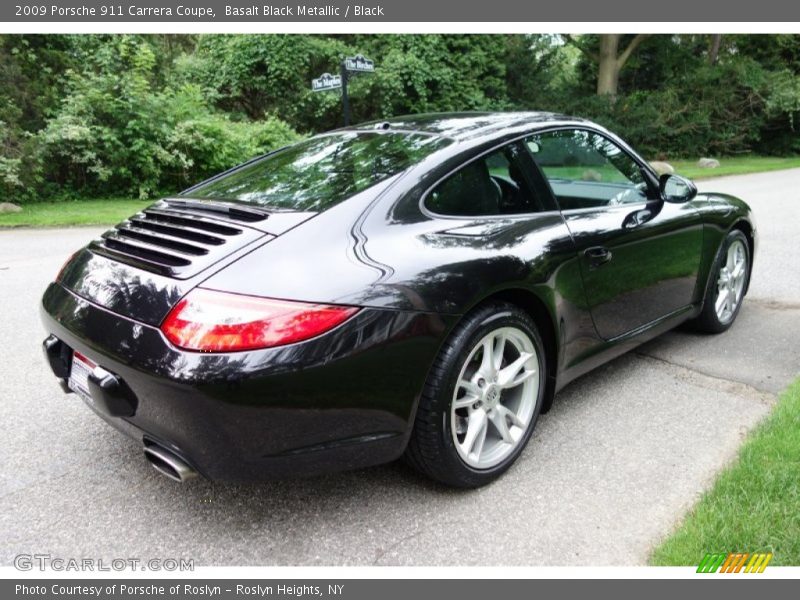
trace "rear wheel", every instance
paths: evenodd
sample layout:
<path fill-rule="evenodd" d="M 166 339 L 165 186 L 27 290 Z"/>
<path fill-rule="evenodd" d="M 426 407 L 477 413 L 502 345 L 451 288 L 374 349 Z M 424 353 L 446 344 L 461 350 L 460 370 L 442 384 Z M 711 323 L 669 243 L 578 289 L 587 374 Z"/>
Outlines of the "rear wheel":
<path fill-rule="evenodd" d="M 711 333 L 719 333 L 728 329 L 733 323 L 739 312 L 749 280 L 750 272 L 750 253 L 747 238 L 741 230 L 732 230 L 725 239 L 712 269 L 702 311 L 695 323 L 699 330 Z"/>
<path fill-rule="evenodd" d="M 477 487 L 493 481 L 512 465 L 527 444 L 540 411 L 545 385 L 545 356 L 541 339 L 532 318 L 515 306 L 503 302 L 481 308 L 465 318 L 444 345 L 431 371 L 422 396 L 407 453 L 408 462 L 423 473 L 445 484 L 461 487 Z"/>

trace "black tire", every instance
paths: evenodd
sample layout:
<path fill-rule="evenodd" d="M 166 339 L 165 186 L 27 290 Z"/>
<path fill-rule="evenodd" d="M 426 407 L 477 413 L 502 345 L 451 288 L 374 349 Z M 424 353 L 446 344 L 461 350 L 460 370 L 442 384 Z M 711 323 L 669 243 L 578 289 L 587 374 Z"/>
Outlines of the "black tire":
<path fill-rule="evenodd" d="M 439 482 L 453 487 L 474 488 L 488 484 L 502 475 L 513 464 L 527 444 L 540 413 L 545 390 L 546 376 L 545 349 L 534 321 L 528 314 L 516 306 L 505 302 L 496 302 L 481 307 L 464 317 L 444 344 L 431 369 L 418 406 L 415 422 L 405 456 L 406 461 L 418 471 Z M 483 338 L 501 327 L 517 328 L 527 335 L 533 343 L 538 359 L 538 374 L 531 378 L 538 376 L 538 393 L 531 417 L 515 448 L 502 462 L 490 468 L 480 469 L 470 466 L 461 458 L 453 440 L 451 420 L 451 409 L 456 383 L 471 351 Z"/>
<path fill-rule="evenodd" d="M 733 229 L 728 234 L 721 245 L 709 274 L 701 313 L 692 323 L 693 327 L 698 331 L 715 334 L 723 332 L 730 328 L 735 321 L 743 302 L 745 293 L 748 288 L 751 268 L 750 246 L 745 235 L 741 230 Z M 727 259 L 728 250 L 735 241 L 741 242 L 744 248 L 747 263 L 745 268 L 744 281 L 741 298 L 730 316 L 724 320 L 720 319 L 716 309 L 716 303 L 719 296 L 719 289 L 718 282 L 722 268 L 724 267 Z"/>

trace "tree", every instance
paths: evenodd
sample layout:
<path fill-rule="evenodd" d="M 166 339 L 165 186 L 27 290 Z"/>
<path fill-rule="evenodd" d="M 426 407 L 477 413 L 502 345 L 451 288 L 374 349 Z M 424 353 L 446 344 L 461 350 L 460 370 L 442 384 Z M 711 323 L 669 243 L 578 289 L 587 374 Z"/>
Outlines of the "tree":
<path fill-rule="evenodd" d="M 365 80 L 361 92 L 353 92 L 358 104 L 367 110 L 361 113 L 364 118 L 378 118 L 401 114 L 438 111 L 501 110 L 507 106 L 507 41 L 505 36 L 460 35 L 429 35 L 359 36 L 354 40 L 355 46 L 375 60 L 378 67 L 375 76 Z"/>
<path fill-rule="evenodd" d="M 15 202 L 103 196 L 156 196 L 160 190 L 175 190 L 298 137 L 341 126 L 341 96 L 335 92 L 312 93 L 309 80 L 337 67 L 342 56 L 360 52 L 376 61 L 376 73 L 353 79 L 350 89 L 354 123 L 404 114 L 443 111 L 529 109 L 581 115 L 622 134 L 639 150 L 652 157 L 751 152 L 780 155 L 800 153 L 800 35 L 752 35 L 728 33 L 657 35 L 614 34 L 574 36 L 550 34 L 514 35 L 94 35 L 0 36 L 0 195 Z"/>
<path fill-rule="evenodd" d="M 720 48 L 721 46 L 722 34 L 712 34 L 709 48 L 708 57 L 708 64 L 712 66 L 715 65 L 718 59 Z"/>
<path fill-rule="evenodd" d="M 637 34 L 619 54 L 619 49 L 621 34 L 600 34 L 598 68 L 597 95 L 605 95 L 616 96 L 618 87 L 619 74 L 634 51 L 649 36 L 645 34 Z"/>
<path fill-rule="evenodd" d="M 564 36 L 565 40 L 579 48 L 587 57 L 597 65 L 597 80 L 596 93 L 600 96 L 616 97 L 618 91 L 619 75 L 633 53 L 650 35 L 646 34 L 637 34 L 631 39 L 620 53 L 620 45 L 622 34 L 599 34 L 598 51 L 591 50 L 587 45 L 577 41 L 569 35 Z"/>
<path fill-rule="evenodd" d="M 191 82 L 197 82 L 210 92 L 211 99 L 225 112 L 241 114 L 252 120 L 262 119 L 265 113 L 274 114 L 299 126 L 307 128 L 312 116 L 308 114 L 307 105 L 315 100 L 311 99 L 310 81 L 324 72 L 337 72 L 340 57 L 352 52 L 348 46 L 332 36 L 292 35 L 210 35 L 201 37 L 190 64 L 186 65 L 185 78 Z"/>
<path fill-rule="evenodd" d="M 90 38 L 86 41 L 95 45 L 79 67 L 65 73 L 65 96 L 59 107 L 35 135 L 36 152 L 26 163 L 38 160 L 47 181 L 54 185 L 49 195 L 73 192 L 86 196 L 120 194 L 151 198 L 162 190 L 173 191 L 226 169 L 264 152 L 297 139 L 297 134 L 283 121 L 264 115 L 256 122 L 236 120 L 213 109 L 197 83 L 183 83 L 174 87 L 165 83 L 169 78 L 162 72 L 153 42 L 160 38 L 125 35 L 106 39 Z"/>

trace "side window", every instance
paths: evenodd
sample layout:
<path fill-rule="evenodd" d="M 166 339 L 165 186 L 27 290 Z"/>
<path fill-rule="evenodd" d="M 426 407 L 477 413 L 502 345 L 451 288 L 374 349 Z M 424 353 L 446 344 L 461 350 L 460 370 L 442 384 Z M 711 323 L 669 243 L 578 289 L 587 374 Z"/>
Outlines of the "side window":
<path fill-rule="evenodd" d="M 429 210 L 438 214 L 453 216 L 481 216 L 522 214 L 541 211 L 541 204 L 533 193 L 520 165 L 519 153 L 525 151 L 519 145 L 511 144 L 467 164 L 435 187 L 426 198 L 425 205 Z"/>
<path fill-rule="evenodd" d="M 637 163 L 617 145 L 601 135 L 585 130 L 560 130 L 536 135 L 526 140 L 526 145 L 549 183 L 562 210 L 608 206 L 647 201 L 647 183 Z"/>

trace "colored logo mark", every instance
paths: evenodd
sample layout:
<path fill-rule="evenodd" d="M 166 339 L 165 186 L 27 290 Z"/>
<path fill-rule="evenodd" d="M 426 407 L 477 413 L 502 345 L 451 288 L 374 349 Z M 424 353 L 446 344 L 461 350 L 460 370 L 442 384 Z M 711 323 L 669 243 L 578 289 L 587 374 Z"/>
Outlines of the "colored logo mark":
<path fill-rule="evenodd" d="M 773 556 L 773 553 L 735 553 L 707 553 L 698 565 L 696 572 L 701 573 L 763 573 Z"/>

